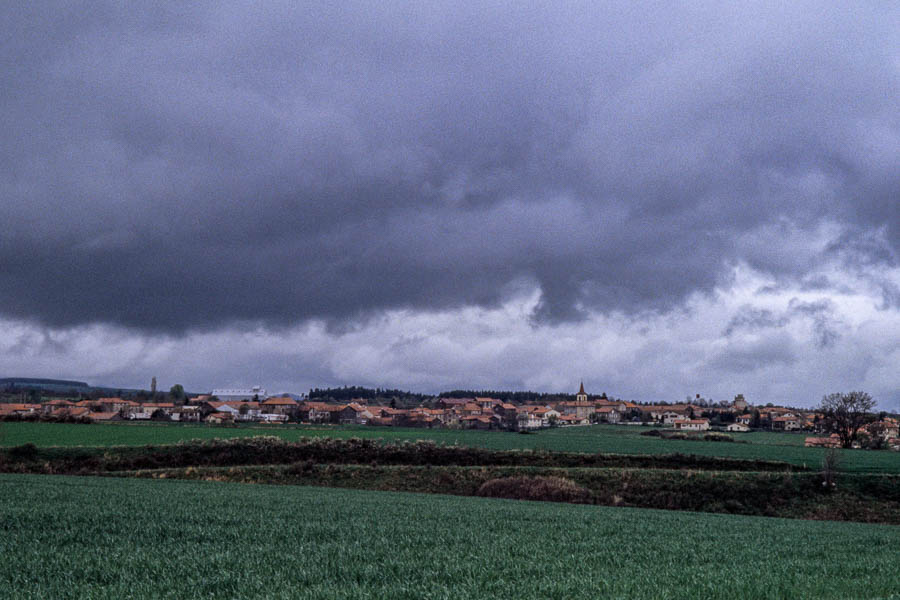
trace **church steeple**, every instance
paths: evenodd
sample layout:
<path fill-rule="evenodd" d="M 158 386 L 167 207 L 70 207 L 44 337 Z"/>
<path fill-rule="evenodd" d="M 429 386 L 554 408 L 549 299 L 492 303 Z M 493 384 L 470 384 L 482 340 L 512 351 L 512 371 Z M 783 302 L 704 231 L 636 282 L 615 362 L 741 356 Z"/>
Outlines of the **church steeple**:
<path fill-rule="evenodd" d="M 582 380 L 578 394 L 576 396 L 576 402 L 587 402 L 588 398 L 586 393 L 584 389 L 583 381 Z"/>

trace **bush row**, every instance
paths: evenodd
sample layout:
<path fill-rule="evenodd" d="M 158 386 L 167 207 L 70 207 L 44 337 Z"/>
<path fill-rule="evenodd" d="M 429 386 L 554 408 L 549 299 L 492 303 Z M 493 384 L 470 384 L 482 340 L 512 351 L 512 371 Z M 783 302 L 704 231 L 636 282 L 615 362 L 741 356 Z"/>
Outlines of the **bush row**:
<path fill-rule="evenodd" d="M 713 432 L 697 433 L 675 430 L 667 430 L 653 429 L 639 433 L 643 436 L 656 437 L 671 440 L 702 441 L 709 441 L 730 442 L 735 443 L 739 442 L 730 435 L 718 432 Z M 741 439 L 740 443 L 747 443 Z"/>
<path fill-rule="evenodd" d="M 820 473 L 769 473 L 678 471 L 627 469 L 570 469 L 527 467 L 440 467 L 321 464 L 305 461 L 287 466 L 198 467 L 132 472 L 132 476 L 274 484 L 306 485 L 388 491 L 416 492 L 676 510 L 900 524 L 900 476 L 860 475 L 842 477 L 835 489 L 823 487 Z"/>
<path fill-rule="evenodd" d="M 75 416 L 67 414 L 58 414 L 32 413 L 30 414 L 8 414 L 0 415 L 0 422 L 27 422 L 58 423 L 81 424 L 94 424 L 93 420 L 86 416 Z"/>
<path fill-rule="evenodd" d="M 522 450 L 502 451 L 460 446 L 439 445 L 432 441 L 421 441 L 385 444 L 380 440 L 354 438 L 344 439 L 313 437 L 290 442 L 271 435 L 241 438 L 185 441 L 172 445 L 137 448 L 117 447 L 105 449 L 53 449 L 52 454 L 43 450 L 30 454 L 27 460 L 50 462 L 56 472 L 108 471 L 203 466 L 282 464 L 310 461 L 316 463 L 457 466 L 604 467 L 733 471 L 787 471 L 804 469 L 787 463 L 680 454 L 652 455 L 589 454 Z M 8 461 L 19 462 L 25 458 L 11 450 L 6 452 Z"/>

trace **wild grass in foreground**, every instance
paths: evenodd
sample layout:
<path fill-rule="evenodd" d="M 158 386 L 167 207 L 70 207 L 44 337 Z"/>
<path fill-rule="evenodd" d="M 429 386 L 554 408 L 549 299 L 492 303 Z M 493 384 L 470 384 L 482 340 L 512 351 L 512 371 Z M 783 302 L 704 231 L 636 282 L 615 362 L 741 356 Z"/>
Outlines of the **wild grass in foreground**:
<path fill-rule="evenodd" d="M 761 432 L 744 435 L 735 434 L 735 438 L 749 443 L 732 443 L 665 440 L 639 435 L 646 427 L 601 425 L 552 429 L 526 435 L 511 432 L 357 426 L 316 426 L 308 425 L 223 427 L 202 425 L 118 423 L 85 425 L 78 424 L 30 423 L 0 422 L 0 446 L 15 446 L 31 442 L 39 446 L 142 446 L 150 444 L 171 444 L 182 440 L 245 437 L 263 435 L 275 435 L 291 442 L 304 437 L 317 437 L 382 439 L 387 442 L 424 439 L 443 444 L 453 444 L 499 450 L 526 449 L 573 452 L 632 454 L 660 454 L 675 453 L 748 459 L 784 461 L 798 466 L 819 469 L 824 455 L 823 448 L 803 448 L 804 434 Z M 849 472 L 876 473 L 900 473 L 900 453 L 887 451 L 841 450 L 840 455 L 840 469 Z"/>
<path fill-rule="evenodd" d="M 7 598 L 329 598 L 568 599 L 608 597 L 635 598 L 882 598 L 900 595 L 896 556 L 900 527 L 787 520 L 499 500 L 279 486 L 251 486 L 217 483 L 0 475 L 0 555 L 0 596 Z"/>

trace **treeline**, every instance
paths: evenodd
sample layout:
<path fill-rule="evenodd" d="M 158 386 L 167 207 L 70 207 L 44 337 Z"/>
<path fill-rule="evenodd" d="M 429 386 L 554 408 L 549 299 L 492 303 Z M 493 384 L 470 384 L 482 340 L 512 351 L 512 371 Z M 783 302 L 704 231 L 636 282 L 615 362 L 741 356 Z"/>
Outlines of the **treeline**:
<path fill-rule="evenodd" d="M 465 398 L 486 397 L 498 399 L 507 402 L 515 404 L 534 403 L 534 402 L 543 403 L 562 401 L 575 401 L 575 394 L 547 393 L 541 393 L 529 391 L 465 390 L 453 390 L 438 394 L 440 398 Z M 605 392 L 599 397 L 606 398 Z"/>
<path fill-rule="evenodd" d="M 338 388 L 311 389 L 308 396 L 310 400 L 319 401 L 331 400 L 338 402 L 350 402 L 351 400 L 362 399 L 369 401 L 390 400 L 395 400 L 401 403 L 419 403 L 431 397 L 428 395 L 395 389 L 367 388 L 359 386 L 346 386 Z"/>
<path fill-rule="evenodd" d="M 380 388 L 368 388 L 360 386 L 344 386 L 333 388 L 315 388 L 311 389 L 308 396 L 310 400 L 319 401 L 349 402 L 360 398 L 369 402 L 385 402 L 393 400 L 399 405 L 418 405 L 434 397 L 430 395 L 396 389 Z M 451 390 L 439 393 L 438 398 L 464 398 L 487 397 L 494 398 L 514 404 L 535 403 L 547 403 L 561 401 L 575 401 L 575 394 L 551 393 L 543 393 L 527 391 L 479 390 Z M 607 398 L 605 393 L 599 397 Z"/>

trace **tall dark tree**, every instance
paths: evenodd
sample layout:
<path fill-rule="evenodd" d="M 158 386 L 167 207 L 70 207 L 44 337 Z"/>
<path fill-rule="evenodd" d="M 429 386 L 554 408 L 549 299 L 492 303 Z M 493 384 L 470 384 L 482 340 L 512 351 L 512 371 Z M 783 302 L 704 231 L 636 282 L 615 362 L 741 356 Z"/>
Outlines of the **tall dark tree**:
<path fill-rule="evenodd" d="M 754 409 L 749 426 L 754 429 L 761 427 L 761 418 L 759 410 Z"/>
<path fill-rule="evenodd" d="M 860 391 L 854 391 L 847 393 L 834 393 L 824 396 L 821 404 L 818 410 L 823 414 L 824 426 L 829 433 L 836 433 L 839 437 L 843 448 L 850 448 L 857 438 L 860 428 L 871 419 L 870 414 L 875 406 L 875 402 L 868 393 Z"/>
<path fill-rule="evenodd" d="M 186 397 L 185 392 L 183 386 L 179 384 L 174 384 L 170 389 L 169 394 L 173 401 L 177 403 L 183 403 Z"/>

